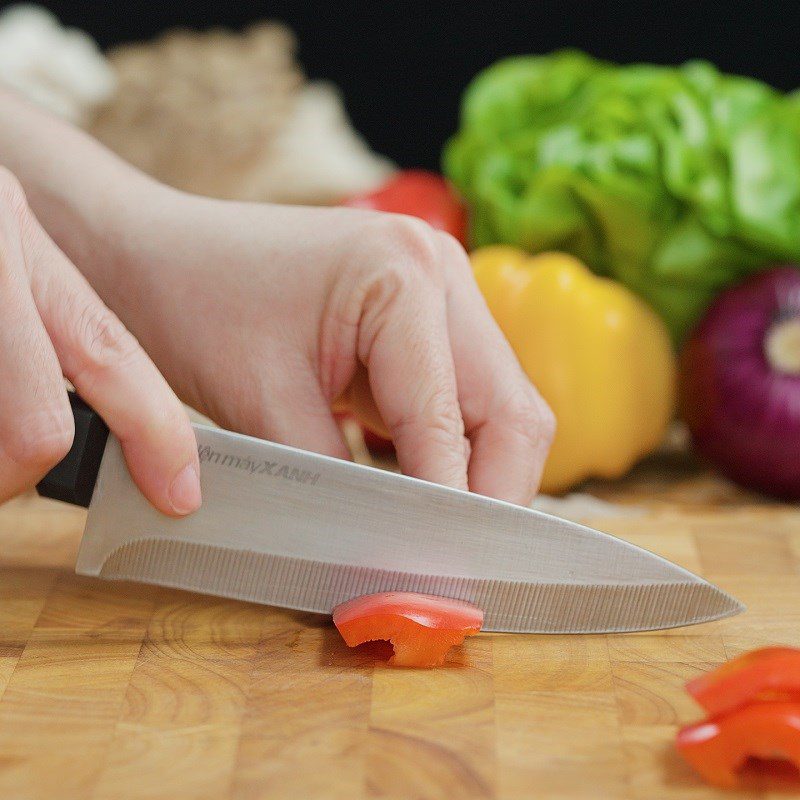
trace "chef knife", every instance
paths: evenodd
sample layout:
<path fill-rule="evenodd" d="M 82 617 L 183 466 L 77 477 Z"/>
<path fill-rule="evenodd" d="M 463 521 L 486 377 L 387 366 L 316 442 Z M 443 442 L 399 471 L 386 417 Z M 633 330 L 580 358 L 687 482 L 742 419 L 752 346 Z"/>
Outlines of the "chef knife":
<path fill-rule="evenodd" d="M 76 434 L 70 454 L 38 484 L 41 495 L 89 507 L 76 567 L 78 574 L 144 582 L 307 611 L 329 613 L 337 604 L 358 595 L 391 590 L 420 592 L 468 600 L 485 610 L 485 630 L 517 632 L 578 633 L 650 630 L 705 622 L 738 613 L 744 607 L 723 591 L 679 566 L 616 537 L 535 510 L 199 424 L 194 425 L 201 468 L 202 508 L 186 518 L 174 519 L 159 513 L 145 500 L 131 480 L 119 444 L 96 413 L 71 392 Z"/>

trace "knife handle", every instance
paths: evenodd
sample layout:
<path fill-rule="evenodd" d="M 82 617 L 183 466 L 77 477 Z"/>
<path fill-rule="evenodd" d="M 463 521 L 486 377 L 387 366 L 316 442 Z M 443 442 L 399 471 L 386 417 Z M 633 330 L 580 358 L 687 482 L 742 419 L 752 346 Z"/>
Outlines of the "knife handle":
<path fill-rule="evenodd" d="M 102 418 L 74 392 L 68 392 L 75 425 L 75 434 L 72 446 L 65 458 L 46 474 L 36 487 L 41 496 L 66 502 L 79 506 L 88 507 L 92 496 L 109 432 L 108 428 Z"/>

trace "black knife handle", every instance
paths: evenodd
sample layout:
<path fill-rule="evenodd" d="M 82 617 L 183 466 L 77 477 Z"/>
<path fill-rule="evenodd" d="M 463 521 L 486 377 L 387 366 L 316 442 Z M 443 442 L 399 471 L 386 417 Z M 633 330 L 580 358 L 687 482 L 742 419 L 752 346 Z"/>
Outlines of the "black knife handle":
<path fill-rule="evenodd" d="M 93 492 L 109 432 L 108 428 L 102 418 L 74 392 L 69 392 L 69 399 L 75 423 L 75 435 L 72 447 L 64 459 L 46 474 L 36 487 L 39 494 L 48 498 L 59 500 L 88 508 Z"/>

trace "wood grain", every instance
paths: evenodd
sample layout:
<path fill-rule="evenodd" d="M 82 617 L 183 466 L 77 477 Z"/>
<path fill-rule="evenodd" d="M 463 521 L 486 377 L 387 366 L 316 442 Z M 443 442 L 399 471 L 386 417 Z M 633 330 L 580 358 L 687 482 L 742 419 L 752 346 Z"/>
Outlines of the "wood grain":
<path fill-rule="evenodd" d="M 15 800 L 44 798 L 242 800 L 273 798 L 422 800 L 444 798 L 693 799 L 738 796 L 709 790 L 679 759 L 671 746 L 677 727 L 700 716 L 682 688 L 686 679 L 754 646 L 779 643 L 800 645 L 800 510 L 749 497 L 703 473 L 650 462 L 621 485 L 595 484 L 597 495 L 646 506 L 646 516 L 596 519 L 596 526 L 640 544 L 708 577 L 749 605 L 745 616 L 691 628 L 623 636 L 547 636 L 486 634 L 467 641 L 445 668 L 433 671 L 391 670 L 380 659 L 380 646 L 347 649 L 326 618 L 144 586 L 100 582 L 76 576 L 71 572 L 84 518 L 81 511 L 31 497 L 18 498 L 0 510 L 0 797 Z M 751 788 L 740 797 L 787 797 L 783 793 Z"/>

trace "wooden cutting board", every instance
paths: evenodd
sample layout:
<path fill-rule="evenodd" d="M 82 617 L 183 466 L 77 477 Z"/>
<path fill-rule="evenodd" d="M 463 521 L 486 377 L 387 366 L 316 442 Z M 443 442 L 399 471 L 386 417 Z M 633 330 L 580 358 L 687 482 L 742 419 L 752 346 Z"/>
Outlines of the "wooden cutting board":
<path fill-rule="evenodd" d="M 625 483 L 592 486 L 594 494 L 644 507 L 644 514 L 595 518 L 594 525 L 659 553 L 711 579 L 749 605 L 746 615 L 717 623 L 660 633 L 608 636 L 481 635 L 469 641 L 446 668 L 430 671 L 394 670 L 377 662 L 375 650 L 348 650 L 326 618 L 161 589 L 80 578 L 71 572 L 85 513 L 28 495 L 0 508 L 0 798 L 116 799 L 399 798 L 697 798 L 737 796 L 707 789 L 673 752 L 676 728 L 700 715 L 681 687 L 687 679 L 755 646 L 777 643 L 800 645 L 800 509 L 758 502 L 697 471 L 670 462 L 646 465 Z M 753 789 L 738 796 L 767 797 L 770 793 Z"/>

